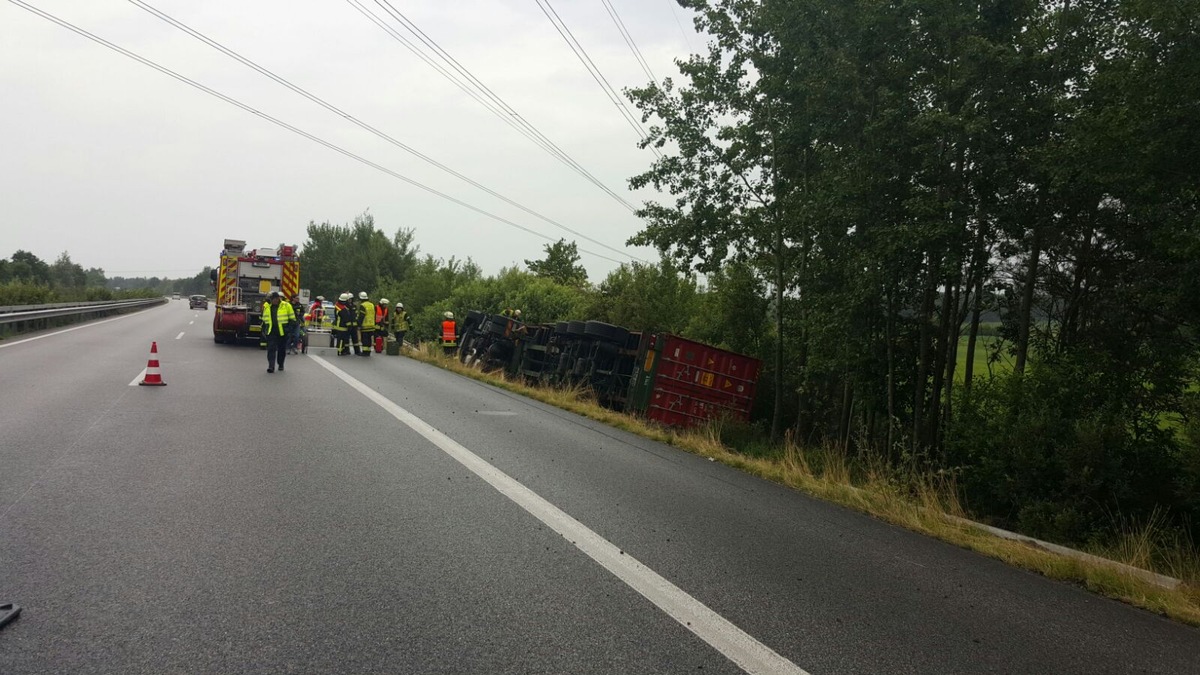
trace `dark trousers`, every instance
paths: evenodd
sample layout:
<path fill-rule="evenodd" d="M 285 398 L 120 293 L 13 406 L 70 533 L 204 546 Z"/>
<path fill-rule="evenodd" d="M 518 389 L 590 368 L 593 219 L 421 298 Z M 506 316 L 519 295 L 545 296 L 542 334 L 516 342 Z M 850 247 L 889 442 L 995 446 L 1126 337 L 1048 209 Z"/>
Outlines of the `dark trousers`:
<path fill-rule="evenodd" d="M 282 368 L 287 354 L 287 346 L 288 336 L 271 334 L 267 338 L 267 347 L 268 367 L 274 367 L 276 363 Z"/>

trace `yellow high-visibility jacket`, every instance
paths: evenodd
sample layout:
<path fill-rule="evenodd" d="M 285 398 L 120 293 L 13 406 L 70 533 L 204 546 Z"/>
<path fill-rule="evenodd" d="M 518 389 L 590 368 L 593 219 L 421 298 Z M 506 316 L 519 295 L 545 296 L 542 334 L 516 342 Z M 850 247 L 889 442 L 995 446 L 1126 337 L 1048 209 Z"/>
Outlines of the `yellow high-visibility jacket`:
<path fill-rule="evenodd" d="M 364 331 L 374 331 L 376 327 L 376 315 L 374 303 L 367 300 L 363 300 L 359 302 L 358 316 L 360 329 Z"/>
<path fill-rule="evenodd" d="M 294 309 L 290 303 L 280 301 L 276 313 L 278 322 L 273 326 L 271 316 L 272 308 L 269 302 L 265 303 L 263 307 L 262 326 L 262 336 L 273 335 L 281 336 L 285 335 L 289 325 L 297 320 Z"/>

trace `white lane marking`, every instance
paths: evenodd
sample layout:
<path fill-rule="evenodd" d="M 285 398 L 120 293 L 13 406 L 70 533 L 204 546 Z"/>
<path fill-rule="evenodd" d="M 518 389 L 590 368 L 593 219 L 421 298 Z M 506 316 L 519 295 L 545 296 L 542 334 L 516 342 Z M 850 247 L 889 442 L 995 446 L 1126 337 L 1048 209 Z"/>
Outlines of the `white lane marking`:
<path fill-rule="evenodd" d="M 194 321 L 190 321 L 188 325 L 193 325 L 194 323 Z"/>
<path fill-rule="evenodd" d="M 52 333 L 36 336 L 13 342 L 0 344 L 0 349 L 50 337 L 73 331 L 98 325 L 131 317 L 137 314 L 137 312 L 127 314 L 66 329 Z"/>
<path fill-rule="evenodd" d="M 139 373 L 129 384 L 129 386 L 135 386 L 139 384 L 143 380 L 148 369 L 148 365 L 147 367 L 142 369 Z"/>
<path fill-rule="evenodd" d="M 177 340 L 181 339 L 184 336 L 185 332 L 181 332 L 174 338 Z"/>
<path fill-rule="evenodd" d="M 319 356 L 312 355 L 312 359 L 425 438 L 566 539 L 591 558 L 748 673 L 808 675 L 805 671 L 718 614 L 560 509 L 419 418 Z"/>

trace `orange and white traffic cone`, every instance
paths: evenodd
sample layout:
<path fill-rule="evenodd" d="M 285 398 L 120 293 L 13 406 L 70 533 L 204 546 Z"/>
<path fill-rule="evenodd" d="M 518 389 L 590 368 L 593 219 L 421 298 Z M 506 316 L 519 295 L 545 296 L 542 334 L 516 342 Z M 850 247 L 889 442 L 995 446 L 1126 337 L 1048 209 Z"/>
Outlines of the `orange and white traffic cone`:
<path fill-rule="evenodd" d="M 152 341 L 151 353 L 143 380 L 138 384 L 142 386 L 166 386 L 166 384 L 162 379 L 159 370 L 159 362 L 157 356 L 157 343 Z"/>

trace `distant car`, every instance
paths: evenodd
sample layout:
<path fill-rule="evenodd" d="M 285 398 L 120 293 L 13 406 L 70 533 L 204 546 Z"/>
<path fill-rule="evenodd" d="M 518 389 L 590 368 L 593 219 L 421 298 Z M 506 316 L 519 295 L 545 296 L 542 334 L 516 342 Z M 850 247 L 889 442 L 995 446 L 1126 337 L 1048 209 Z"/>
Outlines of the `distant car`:
<path fill-rule="evenodd" d="M 190 295 L 189 309 L 194 309 L 198 308 L 207 310 L 208 306 L 208 298 L 203 295 Z"/>
<path fill-rule="evenodd" d="M 181 294 L 177 292 L 174 292 L 172 296 L 172 300 L 178 300 L 181 298 Z"/>

